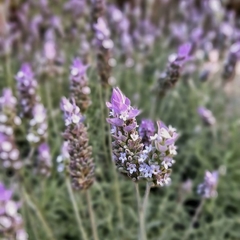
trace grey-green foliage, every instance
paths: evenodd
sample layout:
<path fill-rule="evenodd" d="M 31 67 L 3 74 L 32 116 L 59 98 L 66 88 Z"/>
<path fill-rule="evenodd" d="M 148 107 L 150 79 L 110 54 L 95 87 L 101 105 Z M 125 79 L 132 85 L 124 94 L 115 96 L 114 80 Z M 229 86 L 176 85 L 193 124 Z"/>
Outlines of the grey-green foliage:
<path fill-rule="evenodd" d="M 157 99 L 154 114 L 155 120 L 159 119 L 177 128 L 181 135 L 177 143 L 179 153 L 176 157 L 176 163 L 173 168 L 172 185 L 168 187 L 152 189 L 149 199 L 146 220 L 148 240 L 182 240 L 185 233 L 200 201 L 200 197 L 196 195 L 196 187 L 202 181 L 205 170 L 214 170 L 222 166 L 226 166 L 226 175 L 221 176 L 218 188 L 218 195 L 216 199 L 207 200 L 197 222 L 189 234 L 188 239 L 209 240 L 219 240 L 223 239 L 240 240 L 240 207 L 239 203 L 240 195 L 239 183 L 240 179 L 240 136 L 239 131 L 240 125 L 239 116 L 238 93 L 234 90 L 238 85 L 237 81 L 230 83 L 231 93 L 226 95 L 218 73 L 213 76 L 210 82 L 202 83 L 198 79 L 198 71 L 186 81 L 181 80 L 163 99 Z M 120 185 L 120 194 L 121 211 L 119 214 L 119 206 L 116 201 L 116 176 L 111 163 L 107 139 L 108 133 L 105 122 L 106 112 L 105 103 L 101 96 L 100 87 L 95 67 L 93 65 L 88 71 L 92 91 L 91 95 L 93 103 L 87 113 L 86 119 L 96 167 L 96 182 L 91 188 L 95 213 L 97 221 L 99 236 L 100 240 L 137 240 L 138 224 L 137 206 L 133 183 L 128 179 L 117 174 L 117 179 Z M 49 121 L 49 142 L 51 146 L 54 169 L 50 178 L 44 179 L 34 174 L 29 166 L 23 170 L 21 182 L 32 199 L 42 213 L 53 232 L 56 240 L 70 240 L 81 239 L 65 183 L 64 176 L 56 171 L 56 164 L 55 160 L 60 151 L 61 133 L 64 129 L 62 117 L 59 108 L 59 101 L 62 95 L 68 96 L 68 77 L 69 61 L 65 65 L 65 74 L 61 77 L 50 77 L 43 82 L 40 81 L 40 90 L 44 104 L 48 106 Z M 145 64 L 140 75 L 134 68 L 128 69 L 120 63 L 112 70 L 118 85 L 126 96 L 130 98 L 135 105 L 142 109 L 142 113 L 138 119 L 150 117 L 154 94 L 155 71 L 164 69 L 165 64 L 168 53 L 161 49 L 154 54 L 145 59 Z M 49 240 L 41 223 L 34 212 L 24 200 L 21 213 L 24 217 L 30 240 Z M 84 192 L 76 193 L 76 197 L 83 223 L 90 239 L 92 240 L 89 216 L 87 210 L 86 197 Z M 216 126 L 209 128 L 203 126 L 196 110 L 199 105 L 205 105 L 212 111 L 217 120 Z M 186 195 L 181 194 L 181 183 L 190 178 L 193 182 L 193 191 Z M 12 182 L 16 179 L 8 175 L 5 170 L 1 168 L 0 176 L 2 181 Z M 1 87 L 8 84 L 2 70 L 1 71 Z M 20 189 L 16 187 L 16 195 L 18 199 L 22 197 Z M 57 121 L 58 132 L 57 136 L 53 125 Z M 71 59 L 73 54 L 70 50 L 66 58 Z M 26 147 L 23 141 L 21 149 L 24 153 Z M 123 217 L 123 227 L 121 227 L 120 219 L 121 213 Z M 141 194 L 144 194 L 144 184 L 141 184 Z M 12 76 L 18 68 L 12 67 Z M 47 87 L 50 92 L 49 99 L 46 94 Z M 12 65 L 19 66 L 19 62 Z M 49 109 L 52 104 L 54 109 Z M 105 94 L 110 96 L 110 92 Z"/>

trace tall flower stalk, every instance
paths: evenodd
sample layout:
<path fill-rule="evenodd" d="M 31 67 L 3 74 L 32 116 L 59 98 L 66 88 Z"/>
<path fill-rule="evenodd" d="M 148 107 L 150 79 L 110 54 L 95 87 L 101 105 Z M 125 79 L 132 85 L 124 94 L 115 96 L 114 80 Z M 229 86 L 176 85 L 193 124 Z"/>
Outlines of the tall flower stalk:
<path fill-rule="evenodd" d="M 140 239 L 146 239 L 145 226 L 145 215 L 148 198 L 151 187 L 168 185 L 171 181 L 170 177 L 172 164 L 175 162 L 173 158 L 177 153 L 175 143 L 178 137 L 178 135 L 175 128 L 165 126 L 163 122 L 159 121 L 157 122 L 158 130 L 155 134 L 154 124 L 150 121 L 146 121 L 141 123 L 140 131 L 138 131 L 138 124 L 136 118 L 140 113 L 141 111 L 131 106 L 130 100 L 123 94 L 119 88 L 114 88 L 112 94 L 111 101 L 106 103 L 107 106 L 110 110 L 109 118 L 107 118 L 107 122 L 111 124 L 113 160 L 119 172 L 127 176 L 135 182 L 140 222 Z M 141 200 L 138 187 L 138 182 L 143 179 L 146 183 L 146 189 L 143 201 Z"/>
<path fill-rule="evenodd" d="M 88 198 L 88 207 L 91 221 L 94 240 L 98 240 L 97 229 L 95 222 L 95 219 L 90 199 L 89 190 L 95 179 L 95 165 L 93 161 L 92 154 L 92 149 L 89 145 L 88 133 L 83 121 L 84 120 L 79 108 L 73 99 L 71 103 L 67 98 L 62 98 L 61 107 L 62 111 L 64 112 L 64 116 L 66 128 L 64 134 L 63 134 L 65 139 L 68 143 L 68 152 L 70 157 L 69 168 L 69 173 L 71 178 L 72 188 L 77 191 L 81 190 L 85 190 Z M 77 220 L 79 224 L 79 228 L 81 232 L 83 238 L 86 239 L 86 236 L 83 229 L 79 213 L 71 187 L 67 184 L 70 194 L 71 198 L 74 208 Z"/>

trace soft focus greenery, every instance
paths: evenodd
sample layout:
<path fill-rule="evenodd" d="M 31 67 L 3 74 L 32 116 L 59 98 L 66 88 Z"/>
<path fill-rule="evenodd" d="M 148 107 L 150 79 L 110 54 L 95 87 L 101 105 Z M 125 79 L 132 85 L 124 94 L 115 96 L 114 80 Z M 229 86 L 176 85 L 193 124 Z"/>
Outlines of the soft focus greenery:
<path fill-rule="evenodd" d="M 180 79 L 176 86 L 170 90 L 164 98 L 155 100 L 154 85 L 157 79 L 154 72 L 164 70 L 168 55 L 177 49 L 165 50 L 165 47 L 156 46 L 152 54 L 145 56 L 143 65 L 139 67 L 127 68 L 119 60 L 113 70 L 113 75 L 116 79 L 116 84 L 143 112 L 137 119 L 146 118 L 162 119 L 166 124 L 176 127 L 181 135 L 177 143 L 179 153 L 176 157 L 176 162 L 173 169 L 171 186 L 152 189 L 149 199 L 146 220 L 148 240 L 182 240 L 185 233 L 189 228 L 191 220 L 201 199 L 196 193 L 197 186 L 203 179 L 205 170 L 226 169 L 226 174 L 220 176 L 217 199 L 206 200 L 205 204 L 197 222 L 186 239 L 217 240 L 225 239 L 234 240 L 240 240 L 240 207 L 239 203 L 240 195 L 239 187 L 240 175 L 240 147 L 239 76 L 226 85 L 222 84 L 221 76 L 222 66 L 219 62 L 219 71 L 211 76 L 207 82 L 201 82 L 198 76 L 202 66 L 197 66 L 197 70 L 187 79 Z M 46 179 L 33 173 L 31 167 L 25 167 L 21 173 L 21 180 L 17 182 L 15 175 L 1 168 L 0 173 L 1 181 L 11 184 L 16 192 L 16 198 L 21 199 L 22 205 L 21 212 L 24 217 L 30 240 L 48 240 L 45 230 L 35 211 L 28 202 L 19 186 L 24 186 L 32 201 L 39 210 L 52 231 L 56 240 L 70 240 L 81 239 L 78 229 L 73 209 L 66 186 L 64 174 L 56 172 L 56 158 L 59 154 L 62 141 L 61 133 L 64 129 L 63 119 L 59 107 L 59 101 L 62 96 L 68 96 L 68 77 L 71 60 L 76 54 L 78 43 L 61 42 L 62 49 L 66 52 L 67 60 L 64 65 L 64 74 L 60 76 L 37 76 L 44 105 L 48 108 L 49 124 L 49 143 L 51 147 L 53 164 L 52 176 Z M 138 228 L 138 221 L 137 206 L 134 185 L 131 181 L 115 172 L 111 161 L 108 137 L 109 131 L 105 122 L 106 113 L 105 100 L 110 97 L 110 90 L 101 90 L 97 75 L 95 59 L 93 53 L 88 74 L 92 91 L 91 95 L 93 103 L 89 109 L 85 120 L 87 124 L 96 165 L 96 181 L 91 190 L 99 236 L 100 240 L 133 240 L 137 238 Z M 13 54 L 10 61 L 6 58 L 1 59 L 0 72 L 0 83 L 1 89 L 11 83 L 11 87 L 15 90 L 14 77 L 21 64 Z M 89 239 L 92 239 L 91 227 L 87 209 L 86 196 L 85 192 L 76 192 L 75 194 L 81 217 Z M 211 110 L 218 121 L 214 127 L 205 127 L 196 112 L 198 106 L 205 106 Z M 193 180 L 193 190 L 187 194 L 181 191 L 181 185 L 188 179 Z M 28 149 L 24 139 L 24 133 L 19 134 L 18 139 L 21 143 L 21 150 L 26 158 Z M 145 186 L 143 182 L 140 187 L 143 196 Z M 119 185 L 120 197 L 116 194 Z M 9 66 L 10 72 L 6 73 Z M 155 110 L 151 112 L 153 106 Z"/>

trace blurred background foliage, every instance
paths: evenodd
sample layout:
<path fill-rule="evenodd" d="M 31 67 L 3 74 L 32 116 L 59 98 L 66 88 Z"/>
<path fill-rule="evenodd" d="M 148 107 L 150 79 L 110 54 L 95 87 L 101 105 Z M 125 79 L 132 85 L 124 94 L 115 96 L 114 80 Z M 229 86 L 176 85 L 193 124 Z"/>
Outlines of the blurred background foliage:
<path fill-rule="evenodd" d="M 155 42 L 149 51 L 134 50 L 133 57 L 135 64 L 131 67 L 126 67 L 124 60 L 117 50 L 114 56 L 116 63 L 112 70 L 112 75 L 115 79 L 114 85 L 119 86 L 125 95 L 129 97 L 134 105 L 139 107 L 143 111 L 137 120 L 148 118 L 159 119 L 177 128 L 181 135 L 177 142 L 178 152 L 173 170 L 171 187 L 152 188 L 148 204 L 146 222 L 148 239 L 155 240 L 182 240 L 189 227 L 192 218 L 200 202 L 200 198 L 196 193 L 197 186 L 203 179 L 205 170 L 221 169 L 225 174 L 220 176 L 217 197 L 206 201 L 196 223 L 186 239 L 217 240 L 225 239 L 234 240 L 240 240 L 240 191 L 239 187 L 240 175 L 240 131 L 239 64 L 233 79 L 225 84 L 222 79 L 223 64 L 229 45 L 223 51 L 218 47 L 219 57 L 217 61 L 211 64 L 209 78 L 203 82 L 200 77 L 206 62 L 211 62 L 208 55 L 215 50 L 214 44 L 210 51 L 205 53 L 205 57 L 194 63 L 194 71 L 182 75 L 178 83 L 162 98 L 156 97 L 155 89 L 158 78 L 158 73 L 164 70 L 170 54 L 175 53 L 179 44 L 171 43 L 171 32 L 167 31 Z M 14 76 L 17 72 L 23 60 L 28 61 L 33 65 L 39 85 L 39 93 L 48 111 L 49 133 L 48 142 L 51 147 L 51 153 L 53 165 L 51 177 L 46 178 L 33 174 L 31 167 L 26 166 L 21 171 L 21 182 L 16 182 L 16 177 L 13 172 L 0 168 L 0 180 L 16 191 L 14 196 L 22 202 L 21 213 L 24 217 L 26 229 L 30 240 L 49 240 L 34 208 L 29 205 L 23 195 L 19 186 L 23 185 L 34 203 L 38 207 L 57 240 L 71 240 L 80 239 L 73 209 L 66 187 L 63 173 L 58 173 L 56 159 L 60 152 L 62 140 L 61 134 L 65 128 L 59 107 L 60 97 L 69 95 L 69 67 L 73 58 L 79 55 L 79 48 L 81 41 L 79 32 L 75 38 L 68 34 L 72 21 L 71 15 L 64 15 L 62 11 L 63 1 L 49 1 L 50 9 L 62 18 L 63 29 L 67 29 L 63 36 L 59 35 L 55 38 L 59 52 L 64 52 L 65 62 L 60 64 L 61 71 L 53 74 L 49 74 L 41 71 L 35 54 L 31 51 L 24 56 L 20 42 L 13 46 L 10 53 L 2 54 L 0 68 L 0 84 L 1 90 L 7 86 L 16 91 Z M 108 130 L 102 120 L 106 118 L 105 98 L 109 98 L 111 89 L 105 91 L 106 96 L 101 95 L 94 50 L 90 48 L 88 61 L 90 66 L 87 72 L 90 83 L 92 104 L 86 114 L 86 122 L 90 136 L 90 142 L 93 148 L 93 156 L 96 166 L 96 180 L 91 189 L 98 230 L 100 239 L 110 239 L 133 240 L 137 238 L 138 224 L 137 206 L 133 183 L 128 179 L 114 173 L 114 169 L 109 158 L 107 140 Z M 75 194 L 84 226 L 90 239 L 91 235 L 90 221 L 87 210 L 86 197 L 84 191 Z M 178 16 L 178 1 L 164 1 L 172 3 L 167 7 L 161 8 L 162 1 L 155 1 L 152 16 L 153 21 L 163 13 L 170 17 L 170 11 L 174 11 Z M 205 106 L 212 111 L 216 119 L 216 125 L 209 127 L 205 126 L 196 112 L 199 106 Z M 28 155 L 29 148 L 23 132 L 17 136 L 23 158 Z M 240 7 L 238 1 L 223 1 L 227 9 L 233 9 L 238 17 Z M 24 3 L 20 1 L 11 1 L 13 11 L 17 12 L 18 6 Z M 40 39 L 34 47 L 34 52 L 41 51 L 42 44 Z M 142 1 L 142 15 L 145 10 L 147 1 Z M 116 183 L 120 188 L 120 196 L 116 196 Z M 186 181 L 191 181 L 189 189 L 184 189 Z M 116 2 L 123 9 L 125 0 Z M 38 13 L 38 9 L 33 7 L 32 14 Z M 135 1 L 131 0 L 131 7 L 134 8 Z M 196 1 L 196 6 L 201 5 L 201 1 Z M 191 61 L 185 65 L 185 70 L 190 65 Z M 91 29 L 86 35 L 92 36 Z M 141 185 L 141 194 L 145 187 Z M 216 13 L 213 17 L 219 18 Z M 123 227 L 119 221 L 123 221 Z M 212 72 L 213 67 L 217 68 Z"/>

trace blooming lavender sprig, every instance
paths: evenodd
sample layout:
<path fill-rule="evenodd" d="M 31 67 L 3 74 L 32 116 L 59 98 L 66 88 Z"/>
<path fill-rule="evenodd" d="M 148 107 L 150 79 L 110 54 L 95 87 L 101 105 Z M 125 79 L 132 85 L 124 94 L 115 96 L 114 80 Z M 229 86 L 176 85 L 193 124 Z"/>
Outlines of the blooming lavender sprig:
<path fill-rule="evenodd" d="M 33 145 L 37 146 L 41 143 L 46 141 L 47 137 L 47 130 L 48 126 L 47 121 L 46 109 L 44 107 L 41 103 L 39 103 L 35 105 L 33 109 L 33 117 L 30 121 L 29 123 L 30 127 L 28 131 L 27 140 Z"/>
<path fill-rule="evenodd" d="M 218 171 L 210 172 L 211 171 L 206 171 L 205 173 L 204 182 L 200 184 L 199 185 L 197 190 L 198 194 L 202 196 L 204 198 L 213 198 L 217 196 L 217 192 L 216 189 L 217 187 L 219 174 Z"/>
<path fill-rule="evenodd" d="M 97 57 L 98 69 L 100 77 L 100 80 L 103 86 L 107 86 L 111 85 L 111 66 L 109 65 L 109 61 L 111 58 L 111 51 L 114 46 L 114 44 L 110 37 L 110 31 L 104 19 L 99 17 L 97 23 L 93 26 L 95 33 L 95 37 L 97 41 L 97 48 L 98 46 Z"/>
<path fill-rule="evenodd" d="M 95 175 L 95 166 L 92 157 L 92 149 L 89 145 L 89 142 L 87 130 L 83 123 L 83 117 L 78 106 L 75 103 L 73 99 L 72 104 L 67 98 L 63 98 L 61 102 L 61 108 L 64 113 L 64 116 L 66 128 L 64 134 L 64 138 L 68 143 L 68 150 L 70 157 L 69 169 L 73 188 L 77 190 L 85 190 L 89 188 L 93 184 Z"/>
<path fill-rule="evenodd" d="M 212 112 L 206 108 L 204 107 L 199 107 L 198 109 L 198 113 L 202 120 L 205 125 L 210 126 L 214 125 L 216 122 L 216 120 Z"/>
<path fill-rule="evenodd" d="M 161 96 L 165 94 L 168 90 L 176 84 L 179 79 L 183 65 L 188 60 L 189 54 L 191 50 L 191 44 L 187 43 L 185 44 L 180 46 L 177 54 L 174 54 L 169 57 L 169 63 L 167 68 L 166 71 L 161 74 L 158 81 L 158 94 Z"/>
<path fill-rule="evenodd" d="M 142 141 L 144 145 L 144 146 L 148 146 L 151 144 L 151 140 L 150 137 L 154 136 L 155 132 L 155 128 L 154 123 L 152 120 L 148 119 L 143 119 L 145 120 L 142 120 L 140 125 L 139 128 L 139 134 L 142 139 Z"/>
<path fill-rule="evenodd" d="M 46 177 L 50 176 L 51 172 L 52 163 L 51 160 L 51 156 L 50 149 L 47 143 L 42 143 L 38 148 L 38 172 L 42 175 L 46 176 Z"/>
<path fill-rule="evenodd" d="M 6 189 L 4 185 L 0 182 L 0 235 L 3 237 L 0 239 L 28 240 L 28 235 L 25 230 L 23 224 L 23 220 L 22 216 L 18 213 L 19 205 L 19 203 L 15 202 L 12 198 L 12 191 Z"/>
<path fill-rule="evenodd" d="M 136 117 L 140 112 L 139 110 L 132 107 L 129 99 L 125 96 L 123 94 L 119 88 L 114 88 L 111 101 L 106 103 L 107 107 L 111 110 L 109 118 L 107 120 L 112 126 L 111 132 L 113 140 L 112 146 L 113 148 L 113 159 L 119 171 L 136 181 L 143 179 L 153 183 L 155 185 L 164 185 L 170 183 L 170 179 L 171 167 L 174 162 L 173 157 L 177 154 L 176 147 L 174 144 L 178 136 L 175 129 L 171 127 L 167 128 L 162 122 L 158 121 L 158 133 L 150 137 L 151 145 L 144 145 L 141 138 L 138 133 L 138 127 Z"/>
<path fill-rule="evenodd" d="M 38 103 L 40 99 L 37 95 L 37 82 L 34 77 L 34 73 L 33 73 L 30 65 L 26 63 L 21 66 L 21 68 L 15 77 L 16 79 L 20 105 L 21 107 L 21 116 L 23 117 L 32 118 L 33 116 L 33 110 L 34 106 Z"/>
<path fill-rule="evenodd" d="M 13 95 L 11 89 L 7 88 L 3 90 L 3 93 L 1 97 L 0 98 L 0 133 L 3 133 L 7 135 L 12 135 L 15 129 L 21 124 L 21 120 L 17 115 L 16 108 L 17 100 Z"/>
<path fill-rule="evenodd" d="M 90 106 L 91 102 L 90 96 L 91 90 L 88 85 L 88 79 L 86 75 L 86 71 L 88 67 L 88 66 L 83 64 L 81 60 L 79 58 L 75 58 L 73 62 L 70 73 L 70 86 L 71 98 L 75 99 L 76 104 L 81 110 L 84 113 L 87 109 Z"/>
<path fill-rule="evenodd" d="M 15 170 L 19 170 L 22 166 L 22 162 L 20 159 L 20 153 L 18 148 L 15 142 L 13 135 L 11 136 L 0 133 L 0 159 L 2 162 L 4 168 L 10 168 Z"/>
<path fill-rule="evenodd" d="M 112 128 L 111 132 L 113 140 L 112 144 L 113 150 L 113 159 L 118 169 L 121 173 L 125 174 L 131 178 L 135 181 L 139 179 L 140 173 L 138 169 L 138 160 L 143 150 L 143 145 L 139 136 L 138 131 L 138 127 L 136 117 L 141 112 L 137 109 L 134 109 L 131 105 L 130 100 L 125 96 L 123 94 L 119 88 L 115 88 L 112 93 L 111 102 L 107 102 L 106 105 L 110 110 L 110 114 L 107 122 L 111 124 Z"/>

